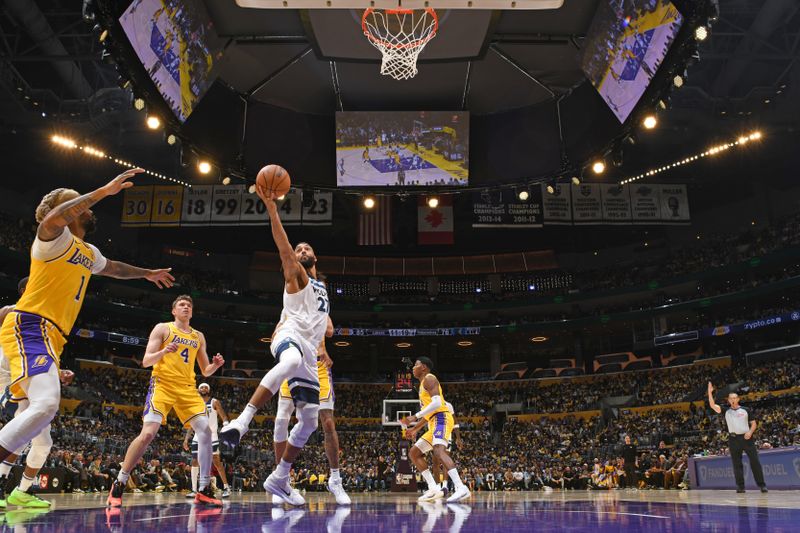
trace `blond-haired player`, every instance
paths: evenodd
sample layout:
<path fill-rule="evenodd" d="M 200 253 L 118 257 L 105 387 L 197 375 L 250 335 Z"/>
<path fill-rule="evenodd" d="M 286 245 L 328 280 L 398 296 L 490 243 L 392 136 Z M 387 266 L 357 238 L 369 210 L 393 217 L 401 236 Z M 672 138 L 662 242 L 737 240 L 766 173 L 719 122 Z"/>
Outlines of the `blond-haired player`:
<path fill-rule="evenodd" d="M 429 489 L 418 499 L 423 502 L 435 499 L 440 488 L 428 467 L 425 454 L 432 450 L 434 460 L 442 462 L 454 484 L 455 492 L 447 499 L 447 503 L 454 503 L 470 496 L 470 491 L 463 483 L 452 460 L 447 451 L 451 438 L 455 419 L 446 405 L 439 380 L 432 374 L 433 364 L 430 358 L 418 357 L 412 370 L 413 374 L 420 382 L 419 394 L 421 410 L 414 415 L 406 417 L 402 420 L 402 425 L 409 426 L 416 423 L 422 419 L 426 419 L 428 428 L 426 432 L 414 445 L 409 452 L 409 456 L 426 482 Z M 406 430 L 407 437 L 413 439 L 422 424 Z"/>
<path fill-rule="evenodd" d="M 317 371 L 320 388 L 319 396 L 320 400 L 319 420 L 324 432 L 324 443 L 325 451 L 330 467 L 330 476 L 326 486 L 336 499 L 337 504 L 348 505 L 352 502 L 343 487 L 339 467 L 339 442 L 335 424 L 334 411 L 335 397 L 331 369 L 333 362 L 327 352 L 324 339 L 317 350 Z M 276 462 L 279 462 L 285 450 L 289 434 L 288 429 L 291 416 L 295 408 L 290 384 L 287 379 L 281 386 L 279 396 L 274 428 L 274 446 Z M 333 334 L 333 325 L 329 317 L 325 335 L 330 338 Z M 283 498 L 273 495 L 272 504 L 279 504 L 283 502 Z"/>
<path fill-rule="evenodd" d="M 85 195 L 63 188 L 56 189 L 44 196 L 36 210 L 37 230 L 31 249 L 31 264 L 29 278 L 25 292 L 16 304 L 14 310 L 7 314 L 0 329 L 0 345 L 9 362 L 10 378 L 9 392 L 16 401 L 27 397 L 29 404 L 26 410 L 0 429 L 0 461 L 4 460 L 46 428 L 57 412 L 60 400 L 59 366 L 61 353 L 82 306 L 90 276 L 94 274 L 123 279 L 145 278 L 159 286 L 170 287 L 174 279 L 167 269 L 149 270 L 106 259 L 96 247 L 84 241 L 85 236 L 95 228 L 96 220 L 90 208 L 99 201 L 133 185 L 128 180 L 144 170 L 136 168 L 124 172 L 105 185 Z"/>
<path fill-rule="evenodd" d="M 190 326 L 193 310 L 193 301 L 189 295 L 179 295 L 172 304 L 173 322 L 157 324 L 151 332 L 142 364 L 143 368 L 153 366 L 152 375 L 143 413 L 143 427 L 138 437 L 133 440 L 128 448 L 117 479 L 113 484 L 106 503 L 113 508 L 121 506 L 124 489 L 131 473 L 156 435 L 161 425 L 165 425 L 167 416 L 173 408 L 184 427 L 192 427 L 198 437 L 199 489 L 195 496 L 195 503 L 222 506 L 222 501 L 216 498 L 210 484 L 210 472 L 212 461 L 212 433 L 209 423 L 206 404 L 195 387 L 195 361 L 205 377 L 211 376 L 225 363 L 221 354 L 216 354 L 210 363 L 206 350 L 206 340 L 203 334 Z"/>

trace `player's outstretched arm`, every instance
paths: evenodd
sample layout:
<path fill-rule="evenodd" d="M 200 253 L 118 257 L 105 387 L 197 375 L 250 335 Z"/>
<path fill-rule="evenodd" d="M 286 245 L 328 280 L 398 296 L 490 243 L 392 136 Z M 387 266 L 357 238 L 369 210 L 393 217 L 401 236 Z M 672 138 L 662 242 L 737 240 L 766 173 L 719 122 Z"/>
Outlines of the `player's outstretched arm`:
<path fill-rule="evenodd" d="M 206 349 L 206 340 L 203 334 L 200 332 L 200 344 L 197 355 L 197 363 L 204 377 L 208 377 L 214 374 L 216 370 L 224 365 L 225 361 L 221 354 L 217 353 L 214 357 L 212 362 L 209 362 L 209 360 Z"/>
<path fill-rule="evenodd" d="M 107 260 L 106 266 L 99 274 L 103 276 L 119 279 L 146 279 L 152 282 L 159 288 L 169 288 L 173 286 L 174 278 L 171 274 L 171 268 L 161 269 L 146 269 L 127 264 L 119 261 Z"/>
<path fill-rule="evenodd" d="M 74 221 L 96 203 L 104 198 L 118 193 L 122 190 L 132 187 L 133 183 L 128 180 L 137 174 L 144 172 L 141 168 L 130 169 L 119 175 L 107 184 L 89 193 L 58 205 L 48 213 L 39 225 L 37 235 L 42 241 L 50 241 L 61 235 L 64 228 Z"/>
<path fill-rule="evenodd" d="M 223 421 L 223 425 L 227 425 L 229 421 L 229 418 L 220 401 L 218 400 L 214 400 L 212 405 L 215 410 Z"/>
<path fill-rule="evenodd" d="M 708 395 L 709 407 L 717 413 L 721 413 L 721 407 L 714 402 L 713 392 L 714 388 L 711 382 L 709 380 L 708 385 Z"/>
<path fill-rule="evenodd" d="M 142 361 L 142 365 L 145 369 L 158 363 L 167 353 L 175 353 L 178 349 L 178 345 L 172 342 L 168 344 L 162 349 L 161 346 L 168 337 L 169 330 L 166 324 L 161 323 L 155 326 L 149 337 L 148 343 L 145 354 Z"/>
<path fill-rule="evenodd" d="M 276 196 L 274 192 L 271 193 L 256 183 L 256 192 L 266 206 L 270 221 L 271 231 L 280 256 L 285 279 L 288 282 L 297 281 L 299 290 L 303 288 L 308 284 L 308 277 L 306 271 L 298 261 L 294 250 L 282 225 L 275 200 Z"/>

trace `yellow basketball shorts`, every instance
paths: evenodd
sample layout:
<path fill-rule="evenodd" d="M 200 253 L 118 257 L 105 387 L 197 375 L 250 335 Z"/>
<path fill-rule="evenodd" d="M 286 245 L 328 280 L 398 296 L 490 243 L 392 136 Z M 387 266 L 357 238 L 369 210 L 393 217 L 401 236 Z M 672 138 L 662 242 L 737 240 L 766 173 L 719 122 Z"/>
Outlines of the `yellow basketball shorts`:
<path fill-rule="evenodd" d="M 453 428 L 455 423 L 452 415 L 448 412 L 442 412 L 431 415 L 428 419 L 428 425 L 426 433 L 414 444 L 424 453 L 431 451 L 435 445 L 442 445 L 446 447 L 449 445 L 452 435 Z"/>
<path fill-rule="evenodd" d="M 173 409 L 183 425 L 188 428 L 192 419 L 198 416 L 206 415 L 206 405 L 193 384 L 177 384 L 160 380 L 155 377 L 151 377 L 150 384 L 145 402 L 143 417 L 144 422 L 155 422 L 160 421 L 161 425 L 166 425 L 167 414 Z"/>
<path fill-rule="evenodd" d="M 23 384 L 26 379 L 35 375 L 47 373 L 52 365 L 59 369 L 60 359 L 66 340 L 60 330 L 50 321 L 38 315 L 30 313 L 13 311 L 6 316 L 0 331 L 0 344 L 9 363 L 10 377 L 10 383 L 9 388 L 13 398 L 17 400 L 24 399 L 27 395 Z"/>
<path fill-rule="evenodd" d="M 319 397 L 320 409 L 329 409 L 333 410 L 335 397 L 333 386 L 332 374 L 329 368 L 322 362 L 318 362 L 317 366 L 320 389 Z M 288 399 L 293 399 L 292 392 L 292 388 L 290 388 L 289 381 L 285 380 L 282 384 L 279 393 L 281 398 Z"/>

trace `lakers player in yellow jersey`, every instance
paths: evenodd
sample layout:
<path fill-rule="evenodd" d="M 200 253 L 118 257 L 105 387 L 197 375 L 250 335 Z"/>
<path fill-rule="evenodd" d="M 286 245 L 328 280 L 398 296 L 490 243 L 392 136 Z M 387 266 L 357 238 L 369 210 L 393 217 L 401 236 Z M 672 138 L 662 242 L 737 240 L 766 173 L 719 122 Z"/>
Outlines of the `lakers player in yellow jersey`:
<path fill-rule="evenodd" d="M 96 247 L 84 241 L 86 234 L 92 231 L 96 222 L 90 207 L 105 197 L 116 194 L 133 185 L 128 180 L 144 170 L 131 169 L 118 176 L 104 186 L 82 196 L 70 189 L 60 188 L 45 195 L 36 210 L 37 230 L 31 249 L 31 267 L 26 290 L 11 312 L 7 314 L 0 328 L 0 344 L 8 360 L 10 372 L 9 392 L 14 400 L 28 399 L 29 407 L 0 430 L 0 462 L 45 429 L 57 412 L 60 400 L 59 366 L 61 353 L 81 308 L 91 274 L 96 274 L 123 279 L 145 278 L 161 286 L 171 286 L 174 279 L 167 269 L 149 270 L 106 259 Z"/>
<path fill-rule="evenodd" d="M 124 489 L 131 473 L 156 435 L 161 425 L 165 425 L 167 416 L 173 408 L 184 427 L 194 429 L 198 441 L 199 489 L 195 496 L 195 503 L 222 506 L 222 501 L 216 498 L 209 482 L 212 462 L 212 432 L 209 424 L 206 405 L 195 386 L 195 360 L 205 378 L 212 375 L 225 363 L 221 354 L 216 354 L 210 363 L 206 350 L 206 341 L 203 334 L 190 326 L 193 309 L 193 301 L 189 295 L 179 295 L 172 305 L 173 322 L 157 324 L 151 332 L 142 364 L 143 368 L 153 366 L 152 375 L 143 413 L 143 427 L 138 437 L 132 441 L 127 451 L 118 476 L 112 487 L 106 503 L 113 508 L 121 506 Z"/>
<path fill-rule="evenodd" d="M 470 496 L 470 491 L 463 483 L 452 460 L 447 451 L 452 435 L 454 419 L 446 404 L 439 381 L 432 373 L 433 363 L 429 357 L 418 357 L 412 370 L 414 375 L 420 382 L 419 394 L 421 410 L 414 415 L 403 418 L 402 423 L 406 426 L 417 425 L 405 432 L 412 440 L 423 424 L 423 418 L 429 428 L 409 451 L 409 456 L 426 482 L 429 489 L 418 499 L 423 502 L 433 500 L 439 491 L 439 486 L 428 467 L 425 454 L 432 451 L 435 460 L 444 465 L 456 491 L 447 499 L 447 503 L 454 503 Z"/>

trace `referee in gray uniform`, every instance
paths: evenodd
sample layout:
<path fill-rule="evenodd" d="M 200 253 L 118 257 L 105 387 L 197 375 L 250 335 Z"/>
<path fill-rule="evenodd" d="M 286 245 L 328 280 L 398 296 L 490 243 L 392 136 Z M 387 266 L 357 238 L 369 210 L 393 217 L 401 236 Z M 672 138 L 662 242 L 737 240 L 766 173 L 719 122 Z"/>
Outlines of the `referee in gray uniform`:
<path fill-rule="evenodd" d="M 763 471 L 753 437 L 757 424 L 749 409 L 739 405 L 739 397 L 737 393 L 729 392 L 727 399 L 729 406 L 724 415 L 729 434 L 728 444 L 733 465 L 734 474 L 737 487 L 737 493 L 745 493 L 744 473 L 743 469 L 742 452 L 746 453 L 749 459 L 750 465 L 754 478 L 762 493 L 768 492 L 764 479 Z M 713 395 L 713 384 L 708 382 L 708 398 L 710 408 L 717 413 L 722 413 L 722 408 L 715 403 Z"/>

